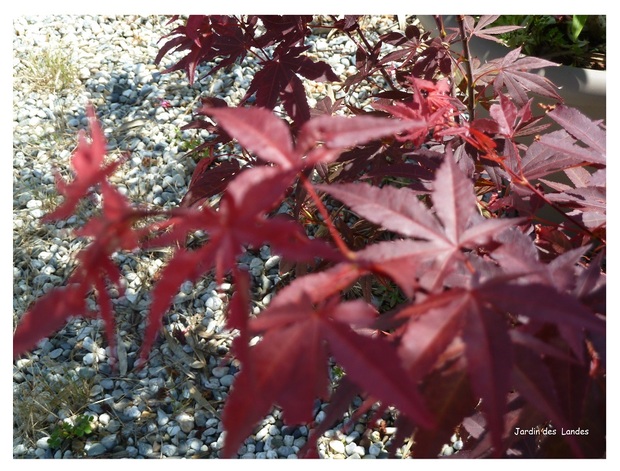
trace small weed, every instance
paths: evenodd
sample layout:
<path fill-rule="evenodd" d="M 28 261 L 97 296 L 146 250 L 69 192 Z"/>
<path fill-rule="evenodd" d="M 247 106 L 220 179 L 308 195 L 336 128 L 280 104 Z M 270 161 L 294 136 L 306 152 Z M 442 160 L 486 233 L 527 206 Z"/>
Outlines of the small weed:
<path fill-rule="evenodd" d="M 195 136 L 188 138 L 179 130 L 178 130 L 175 137 L 178 142 L 178 149 L 190 157 L 196 162 L 200 161 L 202 158 L 206 158 L 210 156 L 210 148 L 203 146 L 204 140 L 199 137 Z"/>
<path fill-rule="evenodd" d="M 33 364 L 24 367 L 20 370 L 26 380 L 14 385 L 13 421 L 19 435 L 26 437 L 34 444 L 41 435 L 47 435 L 52 436 L 55 424 L 60 420 L 78 415 L 90 402 L 90 391 L 93 383 L 91 379 L 83 378 L 73 369 L 66 365 L 60 368 Z"/>
<path fill-rule="evenodd" d="M 56 449 L 66 446 L 75 439 L 80 439 L 83 437 L 92 433 L 93 429 L 91 422 L 94 420 L 94 417 L 86 415 L 80 415 L 72 421 L 65 420 L 54 428 L 48 440 L 48 444 L 51 448 Z"/>

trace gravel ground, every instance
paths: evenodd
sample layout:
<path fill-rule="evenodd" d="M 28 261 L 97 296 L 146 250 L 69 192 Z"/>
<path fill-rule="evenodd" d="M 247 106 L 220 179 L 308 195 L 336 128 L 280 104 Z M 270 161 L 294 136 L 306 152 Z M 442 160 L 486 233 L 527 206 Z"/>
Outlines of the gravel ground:
<path fill-rule="evenodd" d="M 195 164 L 183 146 L 202 137 L 197 131 L 180 131 L 203 94 L 216 95 L 234 105 L 246 92 L 254 65 L 251 58 L 225 72 L 190 86 L 184 73 L 160 74 L 174 59 L 168 55 L 160 67 L 153 64 L 162 36 L 170 31 L 166 17 L 45 16 L 15 18 L 13 41 L 13 313 L 14 323 L 36 298 L 68 279 L 75 255 L 85 244 L 70 232 L 88 219 L 91 209 L 85 205 L 74 218 L 54 224 L 41 224 L 40 217 L 59 203 L 52 173 L 56 167 L 67 176 L 78 130 L 86 127 L 85 104 L 93 103 L 106 134 L 110 156 L 130 151 L 132 155 L 113 180 L 131 200 L 165 208 L 178 205 L 186 190 Z M 216 292 L 214 283 L 206 277 L 196 284 L 185 283 L 175 301 L 173 312 L 165 319 L 165 333 L 156 344 L 147 367 L 137 372 L 131 370 L 140 344 L 139 334 L 146 314 L 150 279 L 164 263 L 165 253 L 118 254 L 117 259 L 127 286 L 126 296 L 114 299 L 119 329 L 119 372 L 111 368 L 101 321 L 75 319 L 52 337 L 41 342 L 33 354 L 13 362 L 13 458 L 217 458 L 224 438 L 219 415 L 239 365 L 227 357 L 232 335 L 224 329 L 224 310 L 231 291 Z M 309 428 L 283 426 L 278 409 L 267 416 L 239 450 L 239 458 L 294 458 L 307 439 Z M 326 458 L 387 458 L 385 448 L 395 430 L 389 427 L 367 434 L 362 424 L 346 435 L 337 428 L 330 430 L 319 440 L 319 454 Z M 317 32 L 310 54 L 329 62 L 343 78 L 354 72 L 355 46 L 348 38 Z M 266 304 L 278 277 L 278 258 L 265 246 L 241 261 L 247 264 Z M 374 18 L 370 26 L 382 31 L 399 26 L 395 18 Z M 309 92 L 317 99 L 330 90 L 321 84 L 308 83 Z M 361 88 L 353 99 L 362 105 L 369 92 Z M 324 404 L 316 404 L 316 423 L 322 421 Z M 59 440 L 64 429 L 70 439 Z"/>

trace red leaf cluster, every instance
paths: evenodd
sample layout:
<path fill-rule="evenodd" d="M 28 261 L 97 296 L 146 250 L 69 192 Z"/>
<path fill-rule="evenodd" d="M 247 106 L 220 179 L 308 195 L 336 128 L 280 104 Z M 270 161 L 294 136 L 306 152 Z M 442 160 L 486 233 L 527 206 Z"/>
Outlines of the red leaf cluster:
<path fill-rule="evenodd" d="M 212 272 L 218 282 L 230 275 L 236 289 L 228 310 L 228 327 L 239 332 L 232 349 L 242 366 L 224 407 L 225 457 L 231 457 L 271 407 L 280 406 L 287 424 L 312 423 L 313 404 L 318 398 L 329 402 L 326 421 L 315 429 L 301 456 L 312 456 L 316 436 L 342 417 L 356 394 L 365 400 L 355 415 L 397 409 L 395 448 L 414 437 L 413 457 L 436 457 L 455 430 L 466 440 L 461 456 L 602 457 L 606 446 L 595 441 L 605 429 L 605 175 L 605 126 L 560 103 L 544 115 L 534 116 L 530 91 L 557 100 L 553 85 L 528 70 L 551 65 L 541 59 L 521 57 L 518 50 L 470 71 L 476 83 L 461 84 L 474 101 L 491 104 L 488 118 L 476 118 L 455 93 L 452 56 L 442 43 L 413 27 L 383 35 L 372 45 L 353 16 L 338 20 L 331 26 L 350 36 L 359 35 L 359 74 L 345 84 L 350 90 L 367 79 L 382 76 L 390 89 L 378 94 L 372 110 L 350 109 L 352 117 L 335 116 L 343 102 L 324 102 L 310 115 L 301 78 L 337 81 L 330 68 L 303 55 L 312 16 L 263 17 L 191 16 L 162 48 L 157 60 L 173 49 L 189 49 L 189 55 L 170 70 L 185 69 L 191 77 L 199 64 L 220 56 L 226 64 L 243 57 L 250 48 L 273 46 L 273 55 L 264 59 L 247 94 L 256 94 L 255 106 L 233 108 L 208 98 L 198 112 L 216 123 L 194 122 L 218 135 L 209 146 L 235 140 L 245 153 L 237 159 L 200 161 L 180 208 L 155 214 L 133 206 L 106 180 L 121 162 L 104 165 L 104 139 L 91 111 L 91 141 L 82 136 L 72 162 L 76 175 L 72 182 L 57 181 L 65 202 L 45 220 L 70 216 L 79 200 L 96 187 L 103 197 L 102 211 L 77 232 L 91 240 L 66 286 L 48 292 L 24 316 L 14 335 L 14 357 L 25 354 L 72 316 L 102 316 L 110 345 L 114 346 L 114 316 L 107 283 L 119 285 L 120 273 L 109 258 L 115 251 L 160 246 L 179 246 L 155 283 L 141 357 L 145 362 L 180 284 Z M 236 262 L 246 248 L 268 244 L 297 274 L 258 316 L 250 315 L 250 277 Z M 591 440 L 560 435 L 533 442 L 514 434 L 515 428 L 592 429 Z M 491 27 L 494 17 L 464 18 L 466 35 L 488 37 L 504 31 Z M 209 235 L 199 249 L 184 246 L 188 234 L 199 229 Z M 346 374 L 335 389 L 330 381 L 330 362 L 336 362 Z M 88 312 L 85 298 L 95 291 L 100 312 Z M 282 119 L 270 110 L 281 100 L 292 122 Z M 164 220 L 136 227 L 135 223 L 155 215 Z M 216 208 L 204 203 L 214 195 L 222 195 Z M 284 201 L 291 209 L 285 216 L 277 211 Z M 255 35 L 259 20 L 265 28 L 263 35 Z M 381 56 L 383 43 L 395 47 Z M 561 129 L 543 133 L 552 122 Z M 455 32 L 443 41 L 461 40 Z M 555 221 L 542 217 L 552 211 Z"/>

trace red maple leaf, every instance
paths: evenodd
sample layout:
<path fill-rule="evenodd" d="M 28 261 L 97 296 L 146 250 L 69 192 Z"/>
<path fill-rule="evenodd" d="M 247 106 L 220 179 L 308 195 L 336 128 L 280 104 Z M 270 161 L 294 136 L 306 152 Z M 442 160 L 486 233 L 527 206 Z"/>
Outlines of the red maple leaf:
<path fill-rule="evenodd" d="M 433 265 L 424 264 L 424 277 L 421 281 L 428 290 L 434 290 L 447 275 L 456 268 L 455 262 L 465 263 L 463 250 L 477 248 L 490 241 L 503 230 L 518 223 L 517 219 L 484 219 L 478 212 L 472 182 L 463 174 L 454 161 L 449 151 L 437 173 L 433 186 L 432 199 L 436 211 L 434 215 L 418 198 L 417 193 L 406 188 L 385 187 L 381 188 L 362 183 L 355 183 L 331 185 L 317 185 L 317 188 L 326 192 L 345 203 L 356 213 L 374 223 L 403 236 L 426 241 L 426 250 L 419 246 L 410 247 L 414 250 L 409 261 L 418 260 L 418 271 L 427 259 L 433 258 Z M 415 282 L 413 278 L 400 288 L 409 293 Z M 386 262 L 384 271 L 393 271 Z M 373 253 L 370 245 L 364 254 Z M 403 278 L 399 277 L 394 280 L 403 284 Z"/>
<path fill-rule="evenodd" d="M 89 220 L 75 235 L 91 238 L 89 245 L 78 254 L 78 267 L 68 279 L 65 287 L 54 288 L 38 300 L 34 304 L 23 316 L 14 334 L 13 341 L 14 356 L 21 355 L 35 346 L 38 341 L 54 332 L 65 322 L 73 317 L 100 317 L 104 320 L 106 336 L 113 356 L 115 351 L 115 325 L 112 302 L 107 290 L 110 283 L 114 285 L 122 292 L 120 269 L 112 262 L 111 255 L 120 250 L 132 250 L 138 247 L 139 241 L 148 235 L 151 229 L 147 227 L 140 229 L 134 228 L 134 223 L 142 217 L 153 215 L 150 211 L 136 209 L 129 205 L 125 197 L 105 180 L 99 183 L 103 198 L 102 215 Z M 99 313 L 90 311 L 86 305 L 87 298 L 94 290 L 99 307 Z M 77 152 L 83 154 L 85 149 L 79 148 Z M 83 142 L 81 146 L 88 145 Z"/>
<path fill-rule="evenodd" d="M 208 242 L 196 251 L 179 249 L 162 272 L 161 278 L 155 287 L 140 359 L 145 360 L 162 324 L 162 320 L 181 284 L 187 280 L 193 280 L 211 269 L 215 269 L 216 279 L 222 281 L 225 274 L 234 269 L 237 258 L 247 246 L 259 247 L 266 243 L 271 245 L 274 252 L 279 253 L 293 261 L 310 261 L 317 257 L 338 262 L 343 256 L 322 240 L 310 240 L 298 224 L 293 221 L 270 217 L 268 213 L 274 208 L 302 170 L 317 163 L 334 161 L 344 148 L 398 132 L 408 125 L 400 121 L 369 117 L 357 119 L 319 117 L 306 122 L 300 130 L 297 145 L 294 144 L 288 127 L 270 111 L 260 108 L 215 108 L 202 110 L 217 120 L 219 125 L 245 148 L 267 164 L 241 171 L 227 186 L 217 211 L 204 206 L 193 211 L 185 209 L 173 213 L 176 221 L 168 226 L 168 231 L 150 241 L 148 245 L 167 244 L 174 240 L 184 240 L 188 232 L 199 228 L 208 232 Z M 198 186 L 189 189 L 196 193 L 201 192 Z"/>
<path fill-rule="evenodd" d="M 500 58 L 492 60 L 473 70 L 474 81 L 482 83 L 492 82 L 495 93 L 499 94 L 504 86 L 517 105 L 523 105 L 528 101 L 527 92 L 528 90 L 541 96 L 561 101 L 561 97 L 557 93 L 554 84 L 548 79 L 529 70 L 531 70 L 560 65 L 543 59 L 526 56 L 521 58 L 521 47 L 518 47 Z"/>
<path fill-rule="evenodd" d="M 89 142 L 84 131 L 80 131 L 78 147 L 72 156 L 72 166 L 75 172 L 75 178 L 68 184 L 57 173 L 56 180 L 56 185 L 59 192 L 65 198 L 62 204 L 51 213 L 46 214 L 42 219 L 43 222 L 67 218 L 72 214 L 80 199 L 86 196 L 92 188 L 104 180 L 115 171 L 123 160 L 117 160 L 105 166 L 104 159 L 106 152 L 106 141 L 100 126 L 97 122 L 93 106 L 88 106 L 87 115 L 89 119 L 90 137 Z"/>
<path fill-rule="evenodd" d="M 244 101 L 255 93 L 256 99 L 256 106 L 272 109 L 276 106 L 278 100 L 282 100 L 285 109 L 298 126 L 310 119 L 310 109 L 308 104 L 304 85 L 298 75 L 316 81 L 322 81 L 329 80 L 337 82 L 338 78 L 327 63 L 312 61 L 308 56 L 299 56 L 310 47 L 290 47 L 288 43 L 283 43 L 274 50 L 274 57 L 265 61 L 260 69 L 255 75 L 248 89 Z"/>
<path fill-rule="evenodd" d="M 254 346 L 245 350 L 243 365 L 225 406 L 223 420 L 227 432 L 224 455 L 230 458 L 260 419 L 275 404 L 281 406 L 287 423 L 304 423 L 312 420 L 312 408 L 316 398 L 328 398 L 328 358 L 333 357 L 345 370 L 348 378 L 383 403 L 394 405 L 422 427 L 431 427 L 433 422 L 416 391 L 416 385 L 407 376 L 401 366 L 394 345 L 386 339 L 367 330 L 376 316 L 376 309 L 361 300 L 341 302 L 335 295 L 352 283 L 361 274 L 353 265 L 342 264 L 330 269 L 295 281 L 282 290 L 266 310 L 248 324 L 249 336 L 260 335 L 261 340 Z"/>
<path fill-rule="evenodd" d="M 87 196 L 93 187 L 98 186 L 102 196 L 101 214 L 90 219 L 83 227 L 76 231 L 76 235 L 90 239 L 90 243 L 78 255 L 78 266 L 67 281 L 65 287 L 54 288 L 34 303 L 22 317 L 14 333 L 13 344 L 14 356 L 21 355 L 35 346 L 38 341 L 56 331 L 64 322 L 73 317 L 101 317 L 105 324 L 106 334 L 111 351 L 115 352 L 115 326 L 112 302 L 107 290 L 110 283 L 122 291 L 120 271 L 110 257 L 119 250 L 135 250 L 139 245 L 140 241 L 150 233 L 151 226 L 136 228 L 135 223 L 142 218 L 155 215 L 155 212 L 133 207 L 121 193 L 106 179 L 123 161 L 118 160 L 104 166 L 106 144 L 102 131 L 96 120 L 93 107 L 88 107 L 91 139 L 87 140 L 84 134 L 80 134 L 78 146 L 72 157 L 72 165 L 75 171 L 75 177 L 69 184 L 58 177 L 56 186 L 66 198 L 59 207 L 44 216 L 43 221 L 66 218 L 71 214 L 81 199 Z M 94 292 L 99 306 L 99 313 L 87 309 L 86 301 L 89 295 Z"/>

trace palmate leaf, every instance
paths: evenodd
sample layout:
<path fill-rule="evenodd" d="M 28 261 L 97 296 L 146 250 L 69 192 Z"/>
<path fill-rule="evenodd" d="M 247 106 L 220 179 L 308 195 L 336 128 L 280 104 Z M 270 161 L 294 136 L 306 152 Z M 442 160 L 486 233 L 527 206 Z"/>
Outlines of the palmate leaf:
<path fill-rule="evenodd" d="M 390 277 L 402 290 L 405 295 L 412 297 L 417 286 L 416 280 L 424 266 L 433 259 L 443 253 L 445 249 L 430 242 L 406 240 L 399 240 L 395 241 L 388 241 L 372 244 L 354 254 L 357 265 L 373 273 Z"/>
<path fill-rule="evenodd" d="M 594 122 L 578 110 L 564 105 L 559 105 L 552 109 L 547 115 L 559 124 L 574 137 L 588 146 L 591 152 L 590 162 L 605 164 L 606 146 L 606 133 L 598 124 Z"/>
<path fill-rule="evenodd" d="M 506 407 L 506 396 L 511 388 L 510 377 L 510 372 L 512 364 L 512 349 L 506 326 L 505 320 L 490 310 L 474 302 L 470 304 L 463 320 L 464 325 L 462 335 L 465 346 L 465 354 L 467 362 L 467 368 L 474 393 L 482 399 L 483 407 L 487 414 L 487 418 L 495 449 L 500 451 Z"/>
<path fill-rule="evenodd" d="M 167 52 L 177 52 L 188 50 L 189 52 L 175 64 L 170 66 L 163 71 L 167 73 L 180 70 L 185 70 L 190 84 L 194 84 L 196 68 L 202 63 L 213 61 L 216 57 L 222 59 L 210 70 L 211 74 L 245 56 L 250 46 L 246 41 L 246 35 L 234 17 L 219 15 L 189 15 L 184 25 L 179 25 L 163 38 L 170 38 L 160 49 L 154 61 L 158 65 Z M 247 35 L 252 35 L 252 28 L 248 27 Z M 173 17 L 171 22 L 176 21 L 179 17 Z"/>
<path fill-rule="evenodd" d="M 283 403 L 285 419 L 306 422 L 312 421 L 312 409 L 314 398 L 327 397 L 328 373 L 327 353 L 319 338 L 320 322 L 311 315 L 307 319 L 267 332 L 256 346 L 250 348 L 247 357 L 228 397 L 223 413 L 223 423 L 227 432 L 223 453 L 224 457 L 232 457 L 243 441 L 252 431 L 258 421 L 267 414 L 274 404 Z M 291 402 L 292 398 L 297 398 L 297 402 Z M 308 310 L 302 309 L 300 315 Z"/>
<path fill-rule="evenodd" d="M 394 135 L 417 123 L 412 120 L 396 120 L 366 116 L 353 119 L 340 116 L 319 116 L 308 121 L 300 128 L 296 144 L 294 146 L 288 126 L 271 111 L 259 108 L 205 108 L 200 112 L 215 118 L 220 126 L 243 146 L 265 162 L 278 165 L 284 170 L 300 170 L 318 163 L 328 163 L 336 160 L 342 151 L 348 148 L 388 136 Z"/>
<path fill-rule="evenodd" d="M 485 219 L 477 213 L 473 184 L 458 167 L 449 152 L 436 174 L 431 195 L 436 212 L 434 215 L 419 199 L 417 193 L 406 188 L 397 188 L 386 186 L 381 188 L 362 183 L 317 185 L 318 189 L 324 191 L 348 205 L 357 214 L 382 227 L 406 237 L 427 240 L 426 251 L 416 249 L 418 255 L 408 259 L 412 263 L 420 263 L 433 256 L 435 262 L 433 267 L 425 267 L 424 284 L 432 291 L 453 268 L 456 260 L 463 260 L 462 250 L 477 248 L 490 241 L 504 230 L 516 224 L 520 219 Z M 372 245 L 364 251 L 366 257 L 372 255 Z M 410 283 L 402 288 L 409 291 L 414 283 Z"/>
<path fill-rule="evenodd" d="M 443 224 L 445 233 L 451 243 L 458 243 L 471 219 L 477 212 L 476 201 L 471 182 L 464 174 L 455 163 L 451 155 L 447 154 L 443 164 L 437 171 L 432 194 L 433 204 L 437 215 Z"/>
<path fill-rule="evenodd" d="M 453 435 L 462 422 L 462 418 L 468 416 L 475 408 L 479 400 L 472 392 L 463 359 L 433 371 L 425 377 L 421 387 L 422 393 L 439 426 L 432 430 L 422 430 L 409 426 L 409 431 L 406 422 L 399 417 L 396 422 L 397 436 L 402 435 L 403 439 L 413 435 L 414 443 L 412 450 L 413 458 L 438 458 L 446 441 L 446 437 Z M 460 453 L 452 456 L 458 457 Z"/>
<path fill-rule="evenodd" d="M 302 43 L 309 29 L 307 24 L 313 21 L 313 15 L 262 15 L 258 16 L 266 29 L 266 32 L 255 39 L 258 46 L 263 48 L 277 43 L 281 43 L 290 47 Z"/>
<path fill-rule="evenodd" d="M 406 188 L 397 188 L 389 186 L 380 188 L 364 183 L 351 183 L 347 184 L 317 185 L 318 189 L 326 192 L 345 203 L 358 214 L 388 230 L 410 237 L 431 240 L 439 239 L 445 241 L 445 237 L 442 233 L 442 228 L 431 212 L 426 208 L 413 191 Z"/>
<path fill-rule="evenodd" d="M 589 163 L 605 164 L 604 155 L 593 152 L 589 149 L 577 145 L 575 140 L 564 130 L 560 130 L 544 135 L 541 139 L 530 146 L 523 157 L 522 164 L 523 175 L 529 180 L 534 180 L 552 173 L 572 167 L 585 165 Z"/>
<path fill-rule="evenodd" d="M 309 139 L 319 140 L 325 148 L 314 149 L 307 157 L 293 144 L 288 127 L 270 111 L 258 108 L 217 108 L 203 109 L 204 114 L 211 115 L 228 134 L 266 163 L 275 166 L 260 166 L 240 171 L 227 186 L 217 212 L 205 207 L 195 212 L 180 212 L 178 220 L 167 233 L 149 242 L 151 246 L 176 240 L 183 240 L 188 231 L 200 227 L 208 232 L 208 243 L 196 252 L 178 250 L 156 284 L 140 359 L 145 360 L 161 326 L 162 319 L 168 309 L 179 286 L 186 280 L 192 280 L 214 268 L 217 280 L 221 282 L 225 274 L 234 269 L 236 260 L 246 246 L 259 246 L 267 242 L 276 253 L 280 253 L 293 261 L 310 261 L 317 257 L 338 262 L 343 257 L 321 240 L 310 240 L 296 223 L 276 218 L 268 218 L 267 213 L 277 205 L 285 191 L 292 185 L 298 172 L 315 163 L 335 160 L 344 146 L 351 145 L 398 132 L 406 123 L 379 118 L 356 120 L 341 118 L 316 118 L 306 123 L 300 132 L 304 136 L 303 152 L 310 150 Z M 200 195 L 200 185 L 191 189 Z M 333 129 L 326 126 L 328 122 L 336 123 Z"/>
<path fill-rule="evenodd" d="M 460 338 L 464 344 L 464 353 L 472 389 L 476 395 L 482 399 L 482 408 L 485 412 L 496 452 L 501 449 L 507 392 L 520 384 L 524 388 L 523 395 L 549 417 L 558 417 L 559 409 L 551 406 L 550 391 L 545 395 L 533 389 L 531 383 L 540 372 L 533 371 L 531 376 L 514 362 L 513 344 L 535 349 L 540 354 L 567 361 L 566 355 L 556 353 L 547 345 L 528 340 L 523 336 L 510 335 L 508 316 L 520 316 L 535 325 L 555 324 L 560 334 L 573 349 L 574 358 L 581 361 L 584 344 L 584 331 L 594 334 L 604 333 L 605 323 L 573 296 L 557 291 L 553 286 L 532 283 L 522 285 L 508 279 L 492 279 L 475 287 L 459 288 L 428 296 L 424 301 L 401 308 L 392 321 L 398 323 L 408 318 L 398 351 L 404 363 L 414 376 L 422 378 L 437 364 L 441 354 L 454 339 Z M 569 420 L 563 417 L 563 424 Z M 577 363 L 569 358 L 570 363 Z"/>
<path fill-rule="evenodd" d="M 544 116 L 534 116 L 530 110 L 534 99 L 531 99 L 518 109 L 509 97 L 504 94 L 499 94 L 499 104 L 492 104 L 488 112 L 495 121 L 498 128 L 497 132 L 507 138 L 512 139 L 525 136 L 533 135 L 541 132 L 550 126 L 549 124 L 538 124 Z"/>
<path fill-rule="evenodd" d="M 285 169 L 290 169 L 299 163 L 294 152 L 289 128 L 282 120 L 275 117 L 272 111 L 262 108 L 203 108 L 203 113 L 215 118 L 220 126 L 230 135 L 235 137 L 242 146 L 267 163 L 274 163 Z"/>
<path fill-rule="evenodd" d="M 213 268 L 218 282 L 222 282 L 225 274 L 234 269 L 237 257 L 243 253 L 246 246 L 260 246 L 264 243 L 269 243 L 275 252 L 280 251 L 290 259 L 296 261 L 312 260 L 316 254 L 328 260 L 338 258 L 336 252 L 320 240 L 309 240 L 297 224 L 275 218 L 271 220 L 265 216 L 292 182 L 293 173 L 274 167 L 256 167 L 241 172 L 228 186 L 217 212 L 205 207 L 179 221 L 170 231 L 162 236 L 162 242 L 184 237 L 190 229 L 198 226 L 206 230 L 209 236 L 208 242 L 196 251 L 178 250 L 162 272 L 162 276 L 153 289 L 153 297 L 140 358 L 145 360 L 161 326 L 161 322 L 181 284 L 187 280 L 193 281 Z M 158 242 L 156 238 L 151 244 L 156 246 Z"/>
<path fill-rule="evenodd" d="M 431 296 L 419 305 L 414 305 L 399 312 L 398 318 L 414 315 L 413 319 L 409 322 L 401 339 L 399 354 L 416 379 L 427 375 L 445 349 L 456 337 L 460 337 L 464 344 L 467 370 L 473 392 L 482 399 L 482 406 L 488 416 L 489 427 L 494 439 L 495 448 L 501 447 L 501 439 L 503 432 L 503 417 L 506 410 L 506 395 L 510 389 L 510 371 L 512 364 L 511 345 L 505 320 L 477 298 L 477 293 L 467 290 L 456 291 L 446 296 L 440 295 L 437 301 Z M 425 304 L 435 308 L 428 310 L 424 309 Z M 434 306 L 438 300 L 440 305 Z"/>
<path fill-rule="evenodd" d="M 515 350 L 515 360 L 512 372 L 512 382 L 522 395 L 535 407 L 551 421 L 556 429 L 572 429 L 570 424 L 559 406 L 560 402 L 553 380 L 542 358 L 529 349 L 519 346 Z M 577 440 L 575 436 L 569 435 L 565 438 L 569 443 L 576 457 L 583 457 Z"/>
<path fill-rule="evenodd" d="M 412 127 L 423 127 L 427 124 L 421 119 L 404 119 L 400 120 L 375 117 L 371 116 L 357 116 L 353 119 L 342 116 L 319 116 L 306 123 L 300 131 L 297 140 L 297 152 L 302 155 L 307 153 L 319 143 L 326 149 L 343 150 L 371 142 L 375 140 L 390 136 L 394 136 Z M 310 164 L 328 161 L 309 154 L 308 159 Z"/>
<path fill-rule="evenodd" d="M 527 92 L 529 91 L 541 96 L 561 101 L 561 97 L 556 91 L 555 87 L 549 79 L 530 71 L 531 70 L 560 65 L 543 59 L 525 56 L 521 57 L 521 47 L 508 52 L 505 56 L 491 61 L 473 70 L 474 82 L 492 82 L 496 94 L 500 94 L 504 86 L 507 93 L 518 106 L 524 105 L 528 100 Z"/>
<path fill-rule="evenodd" d="M 300 47 L 292 47 L 288 44 L 283 43 L 275 49 L 273 58 L 263 62 L 262 67 L 255 75 L 248 89 L 243 101 L 255 94 L 256 98 L 256 106 L 272 110 L 280 98 L 288 113 L 298 126 L 310 119 L 310 111 L 304 86 L 298 74 L 311 80 L 320 81 L 330 80 L 337 82 L 338 78 L 327 63 L 313 61 L 308 57 L 299 55 L 307 50 L 310 46 Z"/>
<path fill-rule="evenodd" d="M 286 423 L 305 423 L 312 419 L 312 408 L 315 398 L 326 398 L 328 381 L 328 358 L 332 355 L 345 370 L 348 378 L 380 401 L 394 405 L 422 427 L 432 427 L 433 420 L 424 407 L 414 382 L 410 380 L 400 365 L 395 347 L 387 339 L 366 333 L 365 327 L 369 326 L 377 315 L 375 308 L 360 300 L 344 302 L 330 295 L 352 282 L 340 274 L 340 270 L 330 270 L 317 275 L 316 282 L 331 282 L 330 288 L 322 292 L 313 289 L 317 283 L 307 284 L 301 279 L 285 288 L 269 307 L 249 323 L 250 335 L 261 335 L 261 341 L 250 350 L 224 409 L 224 425 L 228 431 L 224 452 L 225 456 L 231 456 L 250 432 L 256 423 L 275 404 L 281 405 Z M 318 300 L 317 295 L 324 299 Z"/>
<path fill-rule="evenodd" d="M 34 303 L 22 317 L 14 333 L 13 356 L 22 355 L 31 349 L 44 337 L 52 334 L 65 322 L 74 317 L 102 317 L 105 327 L 105 333 L 113 356 L 115 351 L 115 326 L 111 299 L 107 291 L 109 283 L 116 285 L 122 294 L 120 269 L 112 262 L 112 256 L 116 251 L 136 249 L 141 241 L 151 230 L 149 225 L 139 229 L 133 225 L 143 217 L 155 215 L 157 213 L 131 206 L 125 196 L 107 181 L 107 177 L 121 164 L 119 160 L 103 167 L 106 145 L 102 131 L 95 118 L 94 108 L 88 107 L 88 113 L 90 121 L 91 141 L 87 141 L 84 135 L 80 135 L 79 144 L 72 158 L 75 177 L 70 183 L 57 179 L 58 190 L 66 196 L 64 202 L 55 210 L 43 217 L 47 221 L 67 217 L 96 184 L 102 193 L 102 206 L 101 215 L 92 218 L 76 232 L 77 236 L 90 239 L 89 243 L 78 255 L 78 266 L 67 281 L 66 286 L 54 288 Z M 90 311 L 86 304 L 87 297 L 94 292 L 99 306 L 99 312 Z"/>
<path fill-rule="evenodd" d="M 58 330 L 72 317 L 92 317 L 95 313 L 89 313 L 86 304 L 86 293 L 84 287 L 79 282 L 54 289 L 39 298 L 33 307 L 23 315 L 18 326 L 13 335 L 13 356 L 16 358 L 34 348 L 39 341 Z"/>
<path fill-rule="evenodd" d="M 462 313 L 466 300 L 461 299 L 435 309 L 431 306 L 413 322 L 412 320 L 401 338 L 401 343 L 399 347 L 399 353 L 403 361 L 403 365 L 410 371 L 414 378 L 422 380 L 432 369 L 440 356 L 458 335 L 462 327 L 463 318 Z"/>
<path fill-rule="evenodd" d="M 222 193 L 230 182 L 241 170 L 240 163 L 236 160 L 225 161 L 217 164 L 213 164 L 213 159 L 202 159 L 197 164 L 193 174 L 187 191 L 180 203 L 179 207 L 191 207 L 200 205 L 207 199 L 218 194 Z"/>
<path fill-rule="evenodd" d="M 482 15 L 476 24 L 475 19 L 470 16 L 465 16 L 464 21 L 465 30 L 470 35 L 497 42 L 502 43 L 502 41 L 494 36 L 524 28 L 521 26 L 512 25 L 500 26 L 487 26 L 496 21 L 499 17 L 499 15 Z"/>

